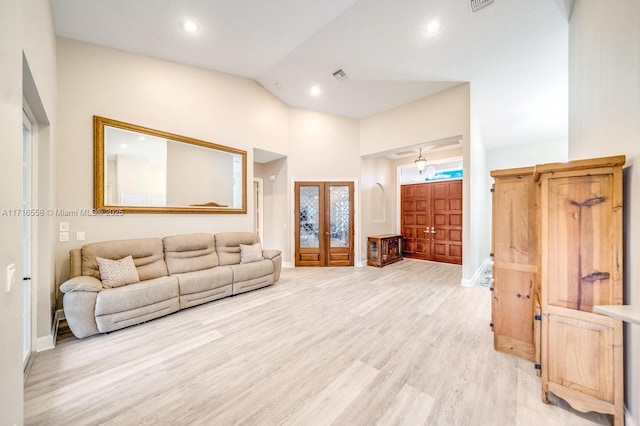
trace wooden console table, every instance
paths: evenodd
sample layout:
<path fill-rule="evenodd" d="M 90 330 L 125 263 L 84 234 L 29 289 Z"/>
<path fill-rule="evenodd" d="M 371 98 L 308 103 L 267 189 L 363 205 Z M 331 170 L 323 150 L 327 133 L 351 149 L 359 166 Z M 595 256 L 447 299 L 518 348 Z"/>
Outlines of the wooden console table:
<path fill-rule="evenodd" d="M 367 264 L 371 266 L 382 267 L 391 263 L 402 260 L 402 235 L 392 234 L 386 234 L 384 235 L 372 236 L 368 237 L 368 259 Z"/>

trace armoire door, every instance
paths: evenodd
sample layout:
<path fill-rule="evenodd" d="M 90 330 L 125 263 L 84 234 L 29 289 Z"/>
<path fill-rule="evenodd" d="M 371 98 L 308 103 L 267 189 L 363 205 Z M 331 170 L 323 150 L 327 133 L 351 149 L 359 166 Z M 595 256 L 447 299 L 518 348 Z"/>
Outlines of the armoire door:
<path fill-rule="evenodd" d="M 535 343 L 540 339 L 533 329 L 540 322 L 534 320 L 535 302 L 539 297 L 538 218 L 538 186 L 533 180 L 534 167 L 496 170 L 490 172 L 495 181 L 492 193 L 493 224 L 492 229 L 493 276 L 492 295 L 492 322 L 495 349 L 540 364 L 537 354 L 540 346 Z"/>
<path fill-rule="evenodd" d="M 401 186 L 401 224 L 402 234 L 405 240 L 404 257 L 458 264 L 462 264 L 462 180 L 449 181 L 406 185 Z"/>
<path fill-rule="evenodd" d="M 353 182 L 295 182 L 295 266 L 354 266 L 354 235 Z"/>
<path fill-rule="evenodd" d="M 620 305 L 623 301 L 623 187 L 622 166 L 625 161 L 624 156 L 619 156 L 536 166 L 535 176 L 541 187 L 541 245 L 542 335 L 541 339 L 543 400 L 547 401 L 547 392 L 551 392 L 579 411 L 594 411 L 613 415 L 615 425 L 624 425 L 623 398 L 623 347 L 622 322 L 593 312 L 594 305 Z"/>

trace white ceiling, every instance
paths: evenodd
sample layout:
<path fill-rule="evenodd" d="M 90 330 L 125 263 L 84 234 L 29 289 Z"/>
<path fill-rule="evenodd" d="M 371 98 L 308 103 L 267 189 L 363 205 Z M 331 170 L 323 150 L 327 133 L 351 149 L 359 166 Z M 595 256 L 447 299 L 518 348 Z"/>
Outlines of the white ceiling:
<path fill-rule="evenodd" d="M 498 0 L 474 14 L 470 13 L 469 0 L 88 0 L 52 0 L 56 33 L 61 36 L 247 77 L 254 79 L 289 106 L 309 109 L 355 118 L 364 118 L 465 82 L 471 82 L 472 107 L 487 147 L 567 138 L 568 124 L 568 18 L 573 0 Z M 186 34 L 181 27 L 184 19 L 193 19 L 201 28 L 196 35 Z M 434 19 L 440 20 L 441 30 L 433 36 L 426 36 L 425 26 Z M 331 74 L 342 67 L 350 78 L 339 83 Z M 308 91 L 313 84 L 322 88 L 319 96 L 311 97 Z"/>

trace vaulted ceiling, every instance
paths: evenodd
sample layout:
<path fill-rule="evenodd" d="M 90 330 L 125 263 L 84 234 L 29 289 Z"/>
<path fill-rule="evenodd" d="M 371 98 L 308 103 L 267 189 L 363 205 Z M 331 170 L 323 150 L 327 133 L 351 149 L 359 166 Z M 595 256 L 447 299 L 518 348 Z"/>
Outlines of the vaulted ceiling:
<path fill-rule="evenodd" d="M 487 147 L 567 138 L 568 120 L 568 20 L 573 0 L 497 0 L 472 14 L 469 0 L 87 0 L 52 0 L 56 33 L 61 36 L 250 78 L 255 80 L 287 105 L 355 118 L 364 118 L 465 82 L 471 82 L 472 107 Z M 198 28 L 194 34 L 183 29 L 184 20 L 192 20 Z M 349 77 L 339 82 L 332 74 L 341 68 Z M 430 35 L 426 27 L 437 19 L 440 29 Z M 316 85 L 319 92 L 315 97 L 309 92 Z"/>

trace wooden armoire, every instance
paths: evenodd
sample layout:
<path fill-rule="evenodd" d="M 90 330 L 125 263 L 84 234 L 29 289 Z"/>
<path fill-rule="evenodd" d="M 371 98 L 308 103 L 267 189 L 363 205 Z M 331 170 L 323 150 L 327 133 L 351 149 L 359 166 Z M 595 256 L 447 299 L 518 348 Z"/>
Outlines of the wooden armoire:
<path fill-rule="evenodd" d="M 593 312 L 594 305 L 618 305 L 623 303 L 622 202 L 622 167 L 626 161 L 623 156 L 536 165 L 531 176 L 529 169 L 516 171 L 495 171 L 493 240 L 494 254 L 494 292 L 492 309 L 495 342 L 506 341 L 514 347 L 521 347 L 527 350 L 507 350 L 498 343 L 495 348 L 530 360 L 530 336 L 527 331 L 532 329 L 533 351 L 541 352 L 542 398 L 547 403 L 548 391 L 567 401 L 574 409 L 585 412 L 592 411 L 613 415 L 615 425 L 624 424 L 623 401 L 623 352 L 622 321 Z M 509 292 L 516 291 L 521 295 L 526 280 L 532 280 L 534 291 L 533 311 L 529 303 L 518 303 Z M 535 297 L 539 293 L 541 310 L 540 345 L 536 344 Z M 538 251 L 536 265 L 526 264 L 532 251 Z M 515 345 L 511 332 L 518 329 L 517 335 L 525 344 Z M 526 227 L 522 221 L 524 217 L 532 219 L 536 227 Z M 532 201 L 536 206 L 534 214 L 530 210 Z M 539 291 L 534 290 L 539 278 Z M 526 213 L 515 211 L 526 209 Z"/>

